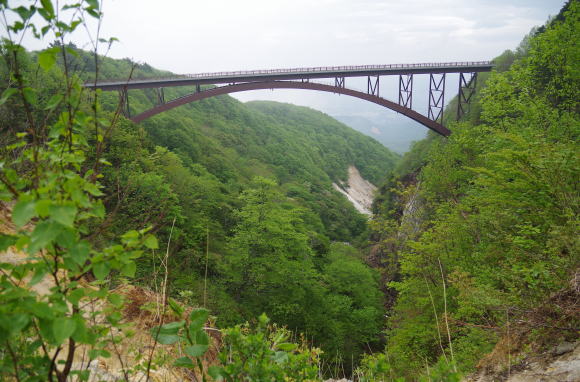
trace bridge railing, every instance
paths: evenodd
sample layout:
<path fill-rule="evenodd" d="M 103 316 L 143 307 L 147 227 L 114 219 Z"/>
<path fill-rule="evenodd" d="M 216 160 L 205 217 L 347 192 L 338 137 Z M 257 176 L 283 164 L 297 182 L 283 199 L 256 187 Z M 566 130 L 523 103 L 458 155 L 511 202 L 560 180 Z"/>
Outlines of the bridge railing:
<path fill-rule="evenodd" d="M 186 74 L 182 77 L 193 78 L 222 77 L 235 76 L 243 76 L 260 75 L 304 72 L 309 73 L 348 71 L 375 70 L 404 69 L 429 68 L 451 67 L 458 66 L 486 66 L 491 65 L 491 61 L 473 61 L 471 62 L 458 62 L 436 63 L 395 64 L 379 65 L 344 66 L 327 66 L 315 67 L 293 68 L 280 69 L 258 70 L 236 71 L 209 72 L 205 73 Z"/>
<path fill-rule="evenodd" d="M 256 76 L 265 75 L 280 74 L 303 73 L 308 74 L 312 73 L 360 71 L 369 70 L 383 70 L 429 68 L 454 67 L 463 67 L 486 66 L 492 65 L 490 61 L 471 61 L 469 62 L 424 63 L 404 64 L 369 65 L 349 66 L 331 66 L 309 67 L 296 68 L 274 69 L 233 71 L 212 72 L 177 75 L 169 77 L 165 76 L 163 77 L 133 78 L 129 82 L 144 81 L 153 81 L 172 80 L 185 78 L 190 79 L 200 79 L 222 77 Z M 120 81 L 110 80 L 102 81 L 102 83 L 127 82 L 125 79 Z"/>

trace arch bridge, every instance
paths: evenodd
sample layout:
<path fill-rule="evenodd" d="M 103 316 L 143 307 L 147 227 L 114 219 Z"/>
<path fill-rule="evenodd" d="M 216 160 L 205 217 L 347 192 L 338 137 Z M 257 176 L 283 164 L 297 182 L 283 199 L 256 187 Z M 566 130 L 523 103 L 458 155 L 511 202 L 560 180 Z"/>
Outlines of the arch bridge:
<path fill-rule="evenodd" d="M 121 81 L 102 81 L 84 84 L 86 88 L 108 91 L 118 91 L 121 97 L 124 114 L 137 123 L 157 114 L 188 103 L 220 95 L 252 90 L 267 89 L 306 89 L 348 95 L 381 105 L 404 115 L 416 121 L 443 136 L 447 136 L 452 132 L 442 125 L 445 96 L 446 74 L 459 73 L 457 116 L 457 120 L 465 113 L 466 107 L 475 92 L 478 73 L 491 71 L 494 65 L 488 61 L 469 62 L 429 63 L 322 67 L 226 72 L 193 74 L 162 78 L 132 79 Z M 137 115 L 130 117 L 128 90 L 156 88 L 158 101 L 156 106 Z M 413 109 L 413 79 L 415 75 L 429 75 L 429 82 L 427 115 L 422 114 Z M 379 94 L 380 78 L 387 76 L 398 76 L 398 101 L 390 101 Z M 196 90 L 190 94 L 166 102 L 163 89 L 177 86 L 193 86 Z M 345 85 L 347 78 L 366 78 L 366 91 L 352 89 Z M 330 84 L 317 82 L 321 79 L 331 80 Z"/>

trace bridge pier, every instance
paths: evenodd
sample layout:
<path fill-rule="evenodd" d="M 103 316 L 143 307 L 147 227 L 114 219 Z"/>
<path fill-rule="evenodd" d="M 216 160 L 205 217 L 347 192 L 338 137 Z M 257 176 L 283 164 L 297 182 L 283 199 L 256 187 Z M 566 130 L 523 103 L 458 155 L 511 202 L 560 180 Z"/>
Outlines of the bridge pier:
<path fill-rule="evenodd" d="M 129 104 L 128 90 L 125 86 L 119 90 L 121 113 L 127 118 L 131 118 Z"/>
<path fill-rule="evenodd" d="M 460 72 L 459 82 L 458 99 L 457 115 L 456 119 L 458 120 L 467 112 L 467 107 L 475 93 L 476 89 L 477 79 L 477 72 L 467 73 Z M 468 75 L 469 79 L 465 76 Z"/>
<path fill-rule="evenodd" d="M 399 75 L 399 105 L 412 109 L 413 82 L 413 74 L 409 74 L 405 75 Z"/>
<path fill-rule="evenodd" d="M 164 88 L 161 87 L 156 89 L 158 105 L 164 104 L 165 103 Z"/>
<path fill-rule="evenodd" d="M 446 73 L 438 74 L 432 74 L 431 72 L 430 76 L 429 95 L 428 114 L 428 118 L 434 121 L 442 124 L 443 120 L 444 103 L 445 83 Z M 439 78 L 435 77 L 439 74 Z"/>
<path fill-rule="evenodd" d="M 367 94 L 377 96 L 378 98 L 379 94 L 379 82 L 380 76 L 377 75 L 375 80 L 373 81 L 371 80 L 371 76 L 368 76 L 367 87 Z"/>

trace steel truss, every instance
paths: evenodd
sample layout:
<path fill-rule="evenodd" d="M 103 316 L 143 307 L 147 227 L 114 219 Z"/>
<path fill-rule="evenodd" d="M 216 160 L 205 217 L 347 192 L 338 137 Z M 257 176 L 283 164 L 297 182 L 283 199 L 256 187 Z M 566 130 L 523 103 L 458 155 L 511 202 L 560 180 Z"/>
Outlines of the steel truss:
<path fill-rule="evenodd" d="M 413 82 L 413 74 L 408 75 L 399 75 L 399 105 L 412 109 Z"/>
<path fill-rule="evenodd" d="M 457 113 L 457 121 L 467 112 L 467 107 L 475 93 L 476 89 L 477 81 L 477 72 L 467 73 L 461 72 L 459 78 L 458 104 Z"/>
<path fill-rule="evenodd" d="M 367 81 L 367 94 L 377 96 L 378 98 L 379 94 L 379 82 L 380 76 L 375 76 L 377 77 L 373 80 L 372 81 L 371 76 L 368 76 Z"/>
<path fill-rule="evenodd" d="M 158 88 L 156 88 L 157 102 L 158 105 L 161 105 L 165 103 L 164 88 L 162 87 Z"/>
<path fill-rule="evenodd" d="M 443 120 L 444 101 L 445 85 L 445 78 L 446 76 L 444 72 L 443 74 L 430 74 L 429 97 L 428 118 L 434 121 L 442 124 Z"/>
<path fill-rule="evenodd" d="M 129 103 L 128 91 L 127 88 L 123 88 L 119 90 L 120 104 L 122 114 L 127 118 L 131 118 Z"/>

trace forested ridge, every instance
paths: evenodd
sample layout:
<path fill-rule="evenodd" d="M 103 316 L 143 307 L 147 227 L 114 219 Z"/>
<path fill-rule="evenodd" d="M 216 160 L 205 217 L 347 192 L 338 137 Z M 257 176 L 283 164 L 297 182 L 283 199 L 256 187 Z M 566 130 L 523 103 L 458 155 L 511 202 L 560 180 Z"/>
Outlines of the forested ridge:
<path fill-rule="evenodd" d="M 577 276 L 580 259 L 578 249 L 579 167 L 578 154 L 580 75 L 578 63 L 579 3 L 571 0 L 557 17 L 530 33 L 515 51 L 507 51 L 494 60 L 496 68 L 492 74 L 480 76 L 476 101 L 461 123 L 451 124 L 452 134 L 447 140 L 431 134 L 425 141 L 416 143 L 399 164 L 392 178 L 383 186 L 375 204 L 374 238 L 379 241 L 374 260 L 382 264 L 383 281 L 387 283 L 392 305 L 386 333 L 386 353 L 370 357 L 366 362 L 388 381 L 394 374 L 412 380 L 430 372 L 434 381 L 473 372 L 477 366 L 505 372 L 530 354 L 537 354 L 562 341 L 577 341 L 580 323 Z M 449 115 L 454 112 L 455 100 L 448 107 Z M 481 360 L 500 341 L 491 356 Z M 414 208 L 408 209 L 411 200 Z"/>
<path fill-rule="evenodd" d="M 130 60 L 114 60 L 81 50 L 64 39 L 88 18 L 101 18 L 98 0 L 66 5 L 80 21 L 60 22 L 55 7 L 49 0 L 15 9 L 0 1 L 3 12 L 12 12 L 20 18 L 8 25 L 10 33 L 55 34 L 56 42 L 41 52 L 26 52 L 11 35 L 2 41 L 0 116 L 0 217 L 0 344 L 0 377 L 12 381 L 89 380 L 91 373 L 109 378 L 92 360 L 120 359 L 115 378 L 126 380 L 170 375 L 178 380 L 275 381 L 312 381 L 345 375 L 357 381 L 458 381 L 479 367 L 505 376 L 527 358 L 563 341 L 577 341 L 580 324 L 578 301 L 578 134 L 579 130 L 578 1 L 570 1 L 554 19 L 529 34 L 518 48 L 496 57 L 494 73 L 480 75 L 477 95 L 465 117 L 455 124 L 453 99 L 444 118 L 453 135 L 445 139 L 432 133 L 401 158 L 371 139 L 312 109 L 273 102 L 241 103 L 228 96 L 213 97 L 162 113 L 137 125 L 122 116 L 117 93 L 86 94 L 81 82 L 99 79 L 157 77 L 170 74 Z M 379 188 L 370 222 L 331 186 L 347 180 L 347 168 L 352 165 Z M 134 114 L 155 105 L 158 97 L 154 90 L 129 91 L 130 112 Z M 191 89 L 167 88 L 166 100 L 185 94 Z M 32 22 L 35 12 L 43 22 Z"/>

